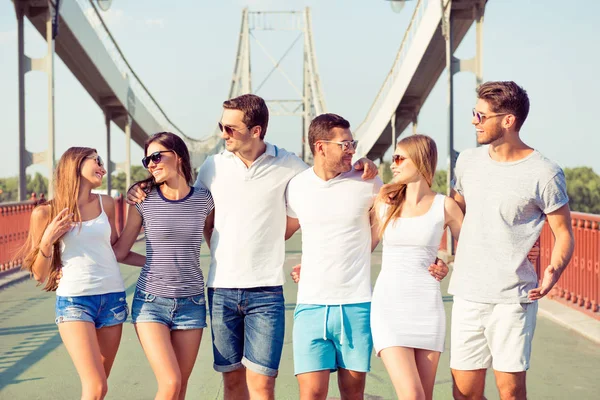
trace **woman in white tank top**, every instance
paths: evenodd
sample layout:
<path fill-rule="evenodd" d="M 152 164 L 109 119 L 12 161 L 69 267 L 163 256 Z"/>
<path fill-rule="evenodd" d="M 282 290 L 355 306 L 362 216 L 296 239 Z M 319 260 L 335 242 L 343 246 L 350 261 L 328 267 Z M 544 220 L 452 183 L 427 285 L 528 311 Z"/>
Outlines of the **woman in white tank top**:
<path fill-rule="evenodd" d="M 464 214 L 454 200 L 434 192 L 431 188 L 437 162 L 437 151 L 435 142 L 425 135 L 412 135 L 401 140 L 396 147 L 391 168 L 394 175 L 394 182 L 382 188 L 375 205 L 383 247 L 382 268 L 373 292 L 371 315 L 371 329 L 376 352 L 382 359 L 390 376 L 398 397 L 402 399 L 431 399 L 439 357 L 444 348 L 445 328 L 445 315 L 439 283 L 428 271 L 428 267 L 434 262 L 444 229 L 449 226 L 454 236 L 458 237 Z"/>
<path fill-rule="evenodd" d="M 82 398 L 103 399 L 107 391 L 107 379 L 119 346 L 123 324 L 128 314 L 124 284 L 112 246 L 118 237 L 115 225 L 115 208 L 113 199 L 109 196 L 92 194 L 91 190 L 99 187 L 106 172 L 102 161 L 95 149 L 80 147 L 71 147 L 63 154 L 56 168 L 54 186 L 55 197 L 49 202 L 35 208 L 31 216 L 29 237 L 22 251 L 25 255 L 23 269 L 29 270 L 37 281 L 44 284 L 45 291 L 56 291 L 57 297 L 55 311 L 59 332 L 78 372 L 82 383 Z M 131 265 L 142 266 L 146 257 L 131 252 L 123 262 Z M 59 273 L 63 273 L 60 282 L 56 284 Z"/>

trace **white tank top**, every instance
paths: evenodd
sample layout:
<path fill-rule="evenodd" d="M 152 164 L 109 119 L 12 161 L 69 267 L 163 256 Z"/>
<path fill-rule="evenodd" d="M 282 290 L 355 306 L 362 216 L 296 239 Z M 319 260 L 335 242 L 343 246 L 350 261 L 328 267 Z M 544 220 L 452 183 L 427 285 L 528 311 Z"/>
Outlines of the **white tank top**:
<path fill-rule="evenodd" d="M 84 221 L 65 234 L 61 240 L 62 277 L 56 292 L 60 296 L 85 296 L 121 292 L 125 290 L 119 267 L 110 242 L 111 229 L 108 217 L 104 211 L 101 196 L 98 195 L 101 208 L 100 216 L 88 221 Z"/>

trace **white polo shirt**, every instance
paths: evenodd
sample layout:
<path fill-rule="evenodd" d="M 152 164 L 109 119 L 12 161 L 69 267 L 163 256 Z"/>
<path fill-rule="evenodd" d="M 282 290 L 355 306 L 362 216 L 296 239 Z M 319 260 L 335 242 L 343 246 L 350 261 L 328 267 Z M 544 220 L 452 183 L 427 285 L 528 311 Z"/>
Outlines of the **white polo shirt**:
<path fill-rule="evenodd" d="M 382 184 L 379 178 L 364 181 L 361 177 L 362 171 L 350 171 L 327 181 L 323 180 L 315 174 L 314 169 L 310 168 L 291 180 L 287 188 L 288 215 L 299 220 L 302 231 L 302 268 L 296 303 L 326 305 L 351 304 L 371 301 L 371 283 L 370 270 L 371 248 L 371 230 L 369 212 Z"/>
<path fill-rule="evenodd" d="M 218 288 L 246 288 L 282 285 L 285 281 L 282 267 L 285 259 L 285 248 L 286 210 L 285 191 L 288 183 L 294 176 L 309 167 L 294 154 L 266 142 L 266 151 L 249 168 L 234 154 L 226 150 L 219 154 L 209 157 L 201 167 L 195 186 L 205 187 L 211 192 L 215 206 L 215 223 L 210 245 L 211 253 L 211 262 L 207 282 L 207 287 Z"/>

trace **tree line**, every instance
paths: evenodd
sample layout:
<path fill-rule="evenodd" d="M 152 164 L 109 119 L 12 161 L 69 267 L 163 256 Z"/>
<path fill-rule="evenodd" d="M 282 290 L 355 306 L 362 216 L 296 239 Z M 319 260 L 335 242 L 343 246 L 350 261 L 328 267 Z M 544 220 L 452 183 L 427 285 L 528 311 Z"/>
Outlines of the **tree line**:
<path fill-rule="evenodd" d="M 567 184 L 567 189 L 570 200 L 570 209 L 574 211 L 596 214 L 600 214 L 600 175 L 596 174 L 591 167 L 564 168 Z M 18 201 L 18 177 L 10 177 L 8 178 L 0 178 L 0 203 L 5 202 Z M 34 176 L 26 175 L 28 194 L 34 193 L 39 194 L 48 192 L 48 180 L 37 171 Z M 446 194 L 446 182 L 447 172 L 443 170 L 438 170 L 435 175 L 432 187 L 434 191 Z M 112 188 L 122 195 L 126 190 L 126 176 L 124 172 L 120 172 L 112 177 Z M 142 180 L 149 176 L 147 170 L 140 166 L 131 166 L 131 183 Z M 380 165 L 380 176 L 385 183 L 389 183 L 392 179 L 392 174 L 387 161 Z M 106 189 L 106 177 L 99 189 Z"/>
<path fill-rule="evenodd" d="M 569 204 L 572 211 L 596 214 L 600 214 L 600 175 L 596 174 L 591 167 L 578 167 L 574 168 L 564 168 L 567 185 L 567 190 L 570 201 Z M 447 170 L 438 170 L 435 175 L 432 189 L 439 193 L 446 194 L 447 180 Z M 389 166 L 389 162 L 385 162 L 380 165 L 380 175 L 384 183 L 389 183 L 392 179 L 392 174 Z"/>

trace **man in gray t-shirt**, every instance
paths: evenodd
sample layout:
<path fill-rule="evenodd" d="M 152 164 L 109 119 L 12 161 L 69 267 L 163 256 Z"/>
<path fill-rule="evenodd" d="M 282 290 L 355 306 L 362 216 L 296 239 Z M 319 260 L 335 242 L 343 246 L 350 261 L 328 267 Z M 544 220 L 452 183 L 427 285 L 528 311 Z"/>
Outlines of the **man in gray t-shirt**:
<path fill-rule="evenodd" d="M 473 120 L 479 144 L 490 145 L 463 151 L 457 161 L 453 197 L 465 212 L 449 290 L 454 296 L 451 333 L 451 365 L 454 383 L 454 397 L 458 399 L 483 398 L 486 369 L 491 366 L 495 371 L 496 381 L 501 398 L 526 399 L 526 371 L 529 367 L 532 340 L 536 321 L 537 301 L 551 290 L 570 260 L 574 245 L 564 172 L 557 165 L 521 141 L 519 131 L 529 112 L 529 100 L 526 92 L 513 82 L 488 82 L 478 87 L 478 102 L 473 111 Z M 545 268 L 540 288 L 534 267 L 526 256 L 539 236 L 546 219 L 556 239 L 549 266 Z"/>

